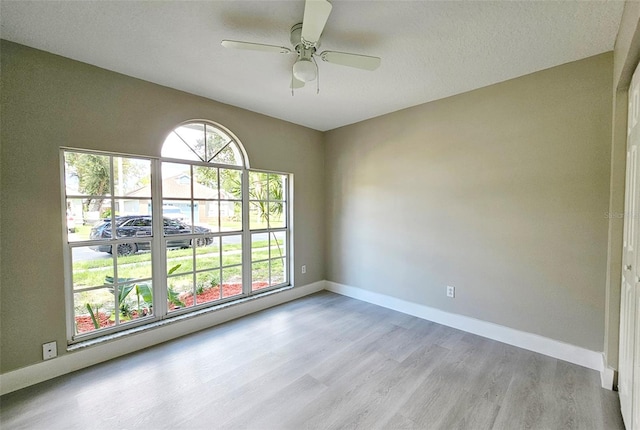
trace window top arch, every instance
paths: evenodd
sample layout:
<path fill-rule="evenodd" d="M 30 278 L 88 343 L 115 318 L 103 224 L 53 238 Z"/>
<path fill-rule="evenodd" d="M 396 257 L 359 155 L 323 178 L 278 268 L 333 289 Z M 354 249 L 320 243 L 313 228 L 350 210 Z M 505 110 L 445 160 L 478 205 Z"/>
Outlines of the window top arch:
<path fill-rule="evenodd" d="M 169 158 L 209 163 L 230 165 L 248 168 L 248 160 L 243 147 L 231 133 L 221 126 L 211 122 L 202 120 L 184 122 L 172 130 L 163 143 L 161 154 L 162 158 Z"/>

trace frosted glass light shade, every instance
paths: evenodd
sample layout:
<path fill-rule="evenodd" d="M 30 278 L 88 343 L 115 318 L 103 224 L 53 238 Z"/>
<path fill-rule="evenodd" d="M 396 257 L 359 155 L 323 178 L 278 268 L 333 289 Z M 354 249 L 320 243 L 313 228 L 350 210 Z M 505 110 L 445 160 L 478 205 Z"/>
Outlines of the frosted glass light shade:
<path fill-rule="evenodd" d="M 311 60 L 307 59 L 301 58 L 293 65 L 293 73 L 296 79 L 303 82 L 309 82 L 315 80 L 317 71 L 316 66 Z"/>

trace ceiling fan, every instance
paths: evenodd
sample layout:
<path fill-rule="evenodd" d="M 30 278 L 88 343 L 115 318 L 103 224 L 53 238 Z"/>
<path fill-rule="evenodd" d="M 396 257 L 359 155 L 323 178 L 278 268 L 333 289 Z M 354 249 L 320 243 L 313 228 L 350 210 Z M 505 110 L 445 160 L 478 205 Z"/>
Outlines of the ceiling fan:
<path fill-rule="evenodd" d="M 306 0 L 304 12 L 303 22 L 293 25 L 290 32 L 290 40 L 294 50 L 281 46 L 230 40 L 224 40 L 220 43 L 226 48 L 260 51 L 287 54 L 295 53 L 298 57 L 292 68 L 292 79 L 291 83 L 292 95 L 294 89 L 305 87 L 305 83 L 315 81 L 318 77 L 318 68 L 315 57 L 319 57 L 323 61 L 336 64 L 372 71 L 378 68 L 382 59 L 377 57 L 333 51 L 316 52 L 320 45 L 320 38 L 332 9 L 331 3 L 326 0 Z M 316 89 L 319 91 L 319 84 Z"/>

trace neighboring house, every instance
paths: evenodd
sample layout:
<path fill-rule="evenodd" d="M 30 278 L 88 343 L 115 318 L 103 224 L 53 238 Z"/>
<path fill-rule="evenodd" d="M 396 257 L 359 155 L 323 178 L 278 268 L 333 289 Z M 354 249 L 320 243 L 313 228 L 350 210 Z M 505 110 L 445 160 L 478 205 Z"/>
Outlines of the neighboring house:
<path fill-rule="evenodd" d="M 233 195 L 223 190 L 214 189 L 198 183 L 193 183 L 193 194 L 200 199 L 194 203 L 194 224 L 217 224 L 218 212 L 221 219 L 234 217 L 235 204 L 233 200 L 237 200 Z M 163 202 L 164 207 L 168 205 L 179 208 L 184 215 L 185 219 L 189 219 L 191 211 L 189 200 L 178 200 L 182 198 L 188 199 L 191 195 L 190 175 L 186 173 L 180 173 L 162 180 L 163 196 L 167 196 Z M 124 201 L 124 206 L 121 211 L 121 215 L 146 215 L 151 213 L 151 202 L 148 198 L 151 194 L 150 184 L 127 194 L 128 199 Z"/>

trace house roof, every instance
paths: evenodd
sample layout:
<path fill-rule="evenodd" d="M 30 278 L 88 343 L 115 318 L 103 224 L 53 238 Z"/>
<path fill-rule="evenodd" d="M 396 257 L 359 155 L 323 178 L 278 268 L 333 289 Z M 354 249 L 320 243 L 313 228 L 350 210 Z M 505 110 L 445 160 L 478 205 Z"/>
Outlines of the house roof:
<path fill-rule="evenodd" d="M 163 195 L 166 199 L 177 198 L 187 198 L 191 197 L 191 185 L 190 176 L 184 172 L 170 177 L 164 178 L 162 183 Z M 235 197 L 224 190 L 217 190 L 195 182 L 193 184 L 194 197 L 205 199 L 235 199 Z M 147 185 L 126 195 L 128 197 L 148 198 L 151 194 L 151 186 Z"/>

